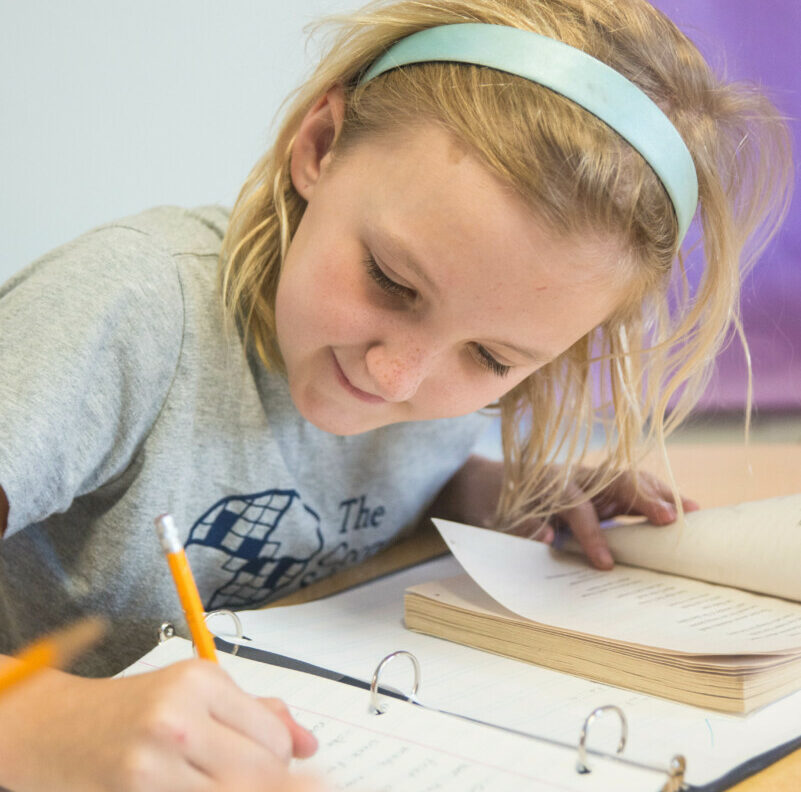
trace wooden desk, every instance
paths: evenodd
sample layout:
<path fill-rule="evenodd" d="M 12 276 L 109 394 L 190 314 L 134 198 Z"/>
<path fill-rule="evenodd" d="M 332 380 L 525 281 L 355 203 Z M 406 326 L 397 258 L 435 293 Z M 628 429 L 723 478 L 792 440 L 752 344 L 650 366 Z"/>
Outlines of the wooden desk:
<path fill-rule="evenodd" d="M 678 486 L 682 494 L 695 499 L 705 508 L 801 492 L 801 444 L 768 444 L 746 447 L 740 444 L 691 445 L 677 444 L 670 447 L 669 455 Z M 645 468 L 664 478 L 664 469 L 661 460 L 651 456 L 645 463 Z"/>
<path fill-rule="evenodd" d="M 736 444 L 694 445 L 677 444 L 670 449 L 671 464 L 681 493 L 697 500 L 704 508 L 801 492 L 801 444 L 768 444 L 746 448 Z M 386 549 L 362 564 L 303 589 L 278 601 L 274 605 L 298 604 L 327 596 L 447 552 L 445 544 L 431 524 L 403 542 Z M 797 792 L 801 787 L 801 749 L 756 775 L 731 788 L 733 792 Z M 657 457 L 646 461 L 645 468 L 664 478 L 664 466 Z"/>

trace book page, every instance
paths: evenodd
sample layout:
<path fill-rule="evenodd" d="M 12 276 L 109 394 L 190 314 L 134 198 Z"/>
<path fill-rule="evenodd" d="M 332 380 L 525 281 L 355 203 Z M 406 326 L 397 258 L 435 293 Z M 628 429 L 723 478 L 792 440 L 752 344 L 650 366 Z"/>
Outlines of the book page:
<path fill-rule="evenodd" d="M 801 604 L 776 599 L 686 578 L 618 564 L 612 571 L 602 571 L 592 568 L 585 559 L 557 552 L 542 543 L 510 535 L 442 520 L 434 521 L 454 555 L 473 580 L 498 603 L 520 616 L 565 630 L 682 653 L 740 655 L 791 652 L 801 649 Z"/>
<path fill-rule="evenodd" d="M 368 692 L 344 684 L 290 670 L 221 654 L 220 663 L 243 689 L 257 696 L 280 696 L 289 706 L 294 717 L 315 734 L 320 744 L 316 755 L 299 763 L 305 772 L 317 774 L 341 792 L 492 792 L 527 791 L 606 792 L 610 789 L 657 789 L 664 780 L 663 774 L 591 756 L 592 773 L 583 776 L 576 772 L 574 751 L 465 721 L 392 699 L 383 715 L 368 712 Z M 123 675 L 145 672 L 191 656 L 190 643 L 174 637 L 147 654 Z"/>
<path fill-rule="evenodd" d="M 677 523 L 658 527 L 646 523 L 632 524 L 612 524 L 605 527 L 605 536 L 614 557 L 618 562 L 739 588 L 801 602 L 801 577 L 798 573 L 798 560 L 801 556 L 801 495 L 792 495 L 687 513 L 684 524 Z M 570 539 L 563 549 L 578 553 L 583 552 L 577 542 Z M 801 472 L 798 486 L 801 491 Z"/>
<path fill-rule="evenodd" d="M 598 706 L 613 704 L 625 710 L 630 730 L 625 755 L 650 764 L 666 764 L 674 753 L 686 755 L 688 783 L 705 784 L 751 758 L 801 735 L 801 691 L 745 716 L 718 713 L 606 685 L 406 630 L 403 625 L 403 592 L 410 586 L 458 574 L 463 570 L 452 557 L 432 561 L 315 602 L 260 611 L 241 611 L 246 643 L 369 681 L 378 662 L 390 652 L 401 648 L 413 652 L 422 666 L 422 682 L 418 697 L 423 704 L 575 745 L 585 718 Z M 407 663 L 391 663 L 381 682 L 407 691 L 412 673 Z M 600 735 L 600 747 L 614 747 L 616 734 Z M 660 788 L 647 786 L 620 786 L 618 790 Z M 222 620 L 211 627 L 221 635 Z"/>

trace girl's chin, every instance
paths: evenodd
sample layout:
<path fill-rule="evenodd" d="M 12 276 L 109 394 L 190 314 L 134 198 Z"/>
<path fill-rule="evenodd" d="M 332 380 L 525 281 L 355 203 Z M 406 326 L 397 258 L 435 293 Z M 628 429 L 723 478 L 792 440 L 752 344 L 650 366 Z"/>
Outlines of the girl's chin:
<path fill-rule="evenodd" d="M 395 421 L 375 421 L 369 422 L 362 420 L 348 420 L 341 417 L 320 416 L 312 414 L 304 414 L 302 411 L 301 414 L 306 420 L 317 428 L 330 434 L 341 436 L 351 436 L 360 434 L 380 428 L 394 422 Z"/>
<path fill-rule="evenodd" d="M 360 434 L 394 423 L 400 419 L 384 419 L 376 415 L 368 415 L 369 405 L 359 410 L 359 405 L 355 405 L 353 409 L 347 409 L 340 405 L 335 404 L 332 399 L 306 393 L 297 395 L 290 385 L 290 395 L 299 414 L 307 421 L 322 431 L 339 436 L 348 436 Z"/>

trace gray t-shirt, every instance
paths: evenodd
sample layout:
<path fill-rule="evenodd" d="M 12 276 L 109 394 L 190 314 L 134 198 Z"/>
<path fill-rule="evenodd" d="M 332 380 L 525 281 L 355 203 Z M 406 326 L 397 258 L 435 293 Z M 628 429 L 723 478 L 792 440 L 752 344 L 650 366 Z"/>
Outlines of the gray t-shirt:
<path fill-rule="evenodd" d="M 437 492 L 466 459 L 487 422 L 484 416 L 395 425 L 349 438 L 326 434 L 304 420 L 293 407 L 284 379 L 243 354 L 239 334 L 224 323 L 216 283 L 217 258 L 228 215 L 217 206 L 192 211 L 164 206 L 96 229 L 46 255 L 0 287 L 0 482 L 10 501 L 9 527 L 0 548 L 0 651 L 9 652 L 42 633 L 88 613 L 105 613 L 113 623 L 113 635 L 76 666 L 84 674 L 114 673 L 153 646 L 161 622 L 185 623 L 155 531 L 153 519 L 165 510 L 174 514 L 206 609 L 255 607 L 364 559 L 412 527 Z"/>

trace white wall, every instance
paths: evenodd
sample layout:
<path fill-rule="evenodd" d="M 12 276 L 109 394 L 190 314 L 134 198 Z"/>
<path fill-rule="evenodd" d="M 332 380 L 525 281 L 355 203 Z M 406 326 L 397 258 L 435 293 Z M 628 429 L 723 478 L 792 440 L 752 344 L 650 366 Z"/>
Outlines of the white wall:
<path fill-rule="evenodd" d="M 302 28 L 321 14 L 359 7 L 359 0 L 147 0 L 73 0 L 69 2 L 0 0 L 0 283 L 31 260 L 97 224 L 160 204 L 197 205 L 208 203 L 231 204 L 251 166 L 267 147 L 274 115 L 285 96 L 311 67 L 316 47 L 307 48 Z"/>

